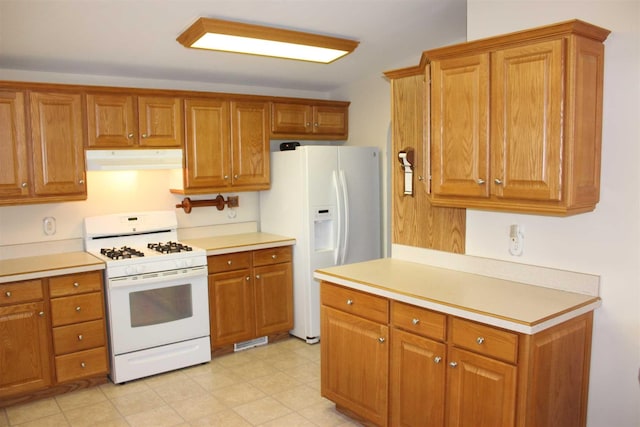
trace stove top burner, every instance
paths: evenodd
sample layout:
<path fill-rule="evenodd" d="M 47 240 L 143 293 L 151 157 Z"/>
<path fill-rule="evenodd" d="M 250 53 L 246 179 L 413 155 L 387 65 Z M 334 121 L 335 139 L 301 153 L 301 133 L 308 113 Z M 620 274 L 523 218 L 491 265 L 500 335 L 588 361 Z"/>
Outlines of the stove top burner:
<path fill-rule="evenodd" d="M 105 256 L 111 259 L 115 260 L 122 259 L 126 259 L 134 257 L 143 257 L 144 253 L 132 248 L 127 246 L 124 246 L 120 248 L 104 248 L 100 249 L 100 253 Z"/>
<path fill-rule="evenodd" d="M 186 252 L 192 251 L 192 247 L 182 244 L 183 243 L 169 241 L 165 243 L 148 243 L 147 247 L 158 252 L 165 254 L 173 253 Z"/>

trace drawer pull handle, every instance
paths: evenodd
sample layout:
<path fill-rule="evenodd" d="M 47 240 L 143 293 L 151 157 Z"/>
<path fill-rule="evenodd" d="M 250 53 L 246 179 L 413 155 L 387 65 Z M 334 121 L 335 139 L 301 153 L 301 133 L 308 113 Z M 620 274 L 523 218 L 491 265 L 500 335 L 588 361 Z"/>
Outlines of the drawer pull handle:
<path fill-rule="evenodd" d="M 379 337 L 378 340 L 380 344 L 381 342 L 381 344 L 385 342 L 387 340 L 383 337 Z"/>
<path fill-rule="evenodd" d="M 412 324 L 414 325 L 418 325 L 420 322 L 421 321 L 417 318 L 413 318 L 412 320 Z"/>
<path fill-rule="evenodd" d="M 277 257 L 276 253 L 275 255 L 274 253 L 271 257 L 273 257 L 271 258 L 275 260 Z"/>
<path fill-rule="evenodd" d="M 443 357 L 437 356 L 433 358 L 433 360 L 435 364 L 437 364 L 441 362 L 442 358 Z"/>
<path fill-rule="evenodd" d="M 351 299 L 347 299 L 346 304 L 349 305 L 353 305 L 354 303 L 355 302 Z"/>
<path fill-rule="evenodd" d="M 73 285 L 76 289 L 77 288 L 79 287 L 79 283 L 78 282 L 74 282 Z"/>
<path fill-rule="evenodd" d="M 45 313 L 42 311 L 41 311 L 37 314 L 41 317 L 44 317 Z"/>
<path fill-rule="evenodd" d="M 485 340 L 484 337 L 479 337 L 476 339 L 476 343 L 479 345 L 482 345 L 483 344 Z"/>
<path fill-rule="evenodd" d="M 6 291 L 5 293 L 6 297 L 11 297 L 12 294 L 11 291 Z"/>
<path fill-rule="evenodd" d="M 232 261 L 230 260 L 228 260 L 227 263 L 228 265 L 232 265 Z"/>
<path fill-rule="evenodd" d="M 449 364 L 451 368 L 456 368 L 458 364 L 457 362 L 450 362 Z"/>
<path fill-rule="evenodd" d="M 75 309 L 76 312 L 80 312 L 81 311 L 81 307 L 79 306 L 78 305 Z"/>
<path fill-rule="evenodd" d="M 78 340 L 81 341 L 83 340 L 83 335 L 81 334 L 78 335 Z"/>
<path fill-rule="evenodd" d="M 86 368 L 86 366 L 85 362 L 81 362 L 80 364 L 81 368 Z"/>

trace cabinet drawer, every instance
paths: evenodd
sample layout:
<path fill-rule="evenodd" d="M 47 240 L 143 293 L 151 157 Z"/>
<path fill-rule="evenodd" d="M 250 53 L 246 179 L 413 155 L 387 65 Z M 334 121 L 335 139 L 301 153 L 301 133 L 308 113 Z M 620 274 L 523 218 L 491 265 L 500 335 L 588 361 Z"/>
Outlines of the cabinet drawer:
<path fill-rule="evenodd" d="M 42 282 L 39 280 L 34 280 L 15 282 L 3 284 L 0 285 L 0 306 L 9 305 L 30 301 L 43 300 Z"/>
<path fill-rule="evenodd" d="M 56 355 L 60 355 L 79 351 L 97 347 L 101 347 L 105 345 L 105 327 L 103 319 L 97 320 L 53 328 L 54 348 Z"/>
<path fill-rule="evenodd" d="M 51 298 L 97 291 L 101 289 L 102 285 L 102 271 L 94 271 L 92 272 L 83 273 L 61 276 L 53 277 L 49 279 L 49 285 Z"/>
<path fill-rule="evenodd" d="M 55 357 L 56 373 L 57 382 L 64 382 L 108 373 L 107 356 L 106 347 L 92 349 Z"/>
<path fill-rule="evenodd" d="M 355 290 L 343 287 L 326 282 L 321 282 L 321 298 L 322 304 L 377 322 L 387 324 L 389 319 L 389 304 L 387 299 Z"/>
<path fill-rule="evenodd" d="M 446 322 L 446 315 L 416 306 L 404 303 L 393 301 L 391 307 L 391 321 L 394 326 L 423 336 L 443 341 L 445 340 Z"/>
<path fill-rule="evenodd" d="M 270 265 L 278 263 L 291 262 L 292 260 L 292 250 L 290 246 L 283 247 L 279 247 L 259 250 L 253 251 L 253 262 L 254 266 Z"/>
<path fill-rule="evenodd" d="M 478 353 L 513 363 L 517 362 L 518 335 L 507 331 L 465 320 L 453 317 L 451 323 L 451 335 L 450 340 L 452 344 L 471 350 Z"/>
<path fill-rule="evenodd" d="M 240 269 L 249 268 L 251 264 L 251 252 L 238 252 L 228 254 L 209 256 L 207 260 L 209 273 L 213 273 L 231 271 Z"/>
<path fill-rule="evenodd" d="M 104 315 L 102 293 L 92 293 L 66 297 L 51 299 L 52 323 L 53 327 L 92 320 L 101 319 Z"/>

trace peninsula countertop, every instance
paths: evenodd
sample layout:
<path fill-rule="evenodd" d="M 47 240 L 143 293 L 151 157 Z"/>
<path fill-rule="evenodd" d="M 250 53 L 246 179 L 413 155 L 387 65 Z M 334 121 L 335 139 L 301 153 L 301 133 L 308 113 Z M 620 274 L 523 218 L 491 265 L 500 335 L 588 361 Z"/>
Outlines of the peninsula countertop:
<path fill-rule="evenodd" d="M 80 251 L 75 252 L 67 252 L 56 254 L 34 256 L 0 260 L 0 283 L 3 283 L 47 277 L 104 269 L 105 265 L 101 260 L 86 252 Z"/>
<path fill-rule="evenodd" d="M 291 246 L 297 242 L 294 238 L 267 233 L 258 232 L 235 234 L 201 238 L 186 239 L 181 242 L 206 250 L 208 256 L 214 255 L 270 248 L 284 246 Z"/>
<path fill-rule="evenodd" d="M 527 334 L 532 334 L 579 315 L 593 310 L 601 305 L 600 297 L 527 284 L 391 258 L 385 258 L 376 260 L 340 266 L 319 269 L 314 272 L 315 278 L 396 300 Z"/>

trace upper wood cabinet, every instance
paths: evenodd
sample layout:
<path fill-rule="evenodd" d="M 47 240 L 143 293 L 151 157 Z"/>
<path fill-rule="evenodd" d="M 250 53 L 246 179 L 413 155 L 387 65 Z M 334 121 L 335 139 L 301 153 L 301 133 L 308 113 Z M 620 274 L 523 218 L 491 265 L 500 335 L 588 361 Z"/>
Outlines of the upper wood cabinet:
<path fill-rule="evenodd" d="M 128 94 L 106 93 L 88 93 L 86 97 L 88 139 L 87 144 L 89 148 L 153 148 L 182 147 L 184 130 L 181 98 L 168 96 L 136 96 Z"/>
<path fill-rule="evenodd" d="M 427 144 L 428 123 L 423 119 L 428 113 L 429 105 L 427 101 L 424 68 L 417 67 L 413 69 L 386 73 L 387 77 L 391 79 L 392 117 L 392 160 L 391 167 L 392 191 L 392 242 L 398 244 L 435 249 L 464 254 L 465 244 L 466 213 L 464 209 L 432 206 L 428 196 L 428 168 L 429 160 Z M 413 163 L 411 181 L 413 189 L 413 194 L 404 194 L 405 174 L 397 156 L 400 151 L 413 152 Z"/>
<path fill-rule="evenodd" d="M 200 194 L 229 191 L 253 191 L 269 189 L 270 180 L 268 118 L 268 102 L 252 101 L 240 101 L 202 98 L 185 100 L 186 131 L 185 150 L 185 167 L 182 176 L 172 176 L 171 192 L 183 194 Z"/>
<path fill-rule="evenodd" d="M 431 101 L 431 201 L 435 205 L 562 215 L 570 215 L 594 210 L 599 197 L 604 47 L 603 43 L 610 31 L 575 20 L 545 27 L 424 52 L 427 71 L 431 73 L 430 97 Z"/>
<path fill-rule="evenodd" d="M 86 199 L 84 148 L 81 95 L 76 93 L 60 92 L 17 90 L 9 88 L 0 90 L 0 181 L 0 204 L 37 203 Z"/>
<path fill-rule="evenodd" d="M 348 139 L 348 102 L 302 103 L 274 102 L 271 105 L 271 133 L 273 138 L 278 139 L 285 138 L 308 139 Z"/>

